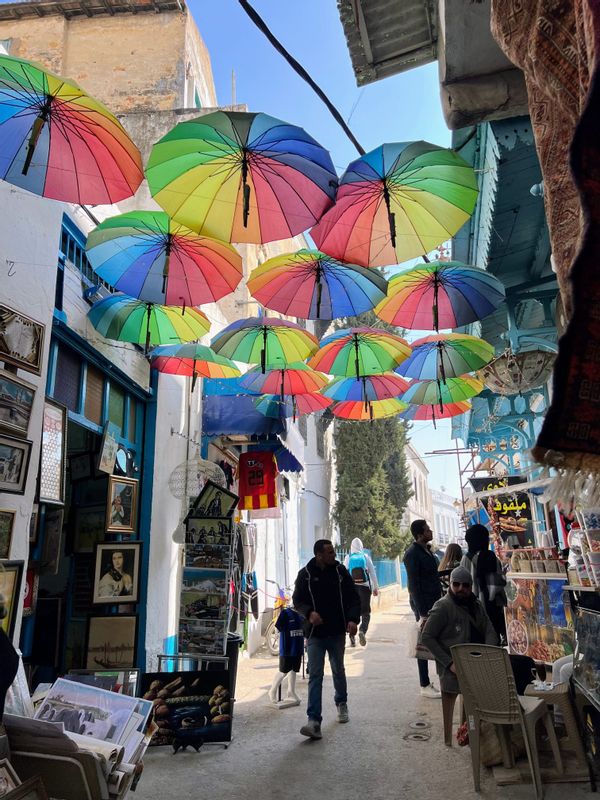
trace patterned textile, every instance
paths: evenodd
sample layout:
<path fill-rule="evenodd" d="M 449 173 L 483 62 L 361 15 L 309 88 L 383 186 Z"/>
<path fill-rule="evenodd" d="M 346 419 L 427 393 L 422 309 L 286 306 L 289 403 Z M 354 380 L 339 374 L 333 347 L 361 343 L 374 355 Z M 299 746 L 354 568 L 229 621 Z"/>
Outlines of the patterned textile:
<path fill-rule="evenodd" d="M 575 479 L 600 470 L 600 42 L 600 0 L 492 0 L 492 31 L 505 52 L 524 72 L 527 85 L 531 118 L 544 179 L 544 196 L 554 259 L 565 309 L 570 318 L 566 333 L 561 339 L 554 374 L 554 395 L 534 452 L 537 461 L 563 469 L 562 490 L 574 490 Z"/>

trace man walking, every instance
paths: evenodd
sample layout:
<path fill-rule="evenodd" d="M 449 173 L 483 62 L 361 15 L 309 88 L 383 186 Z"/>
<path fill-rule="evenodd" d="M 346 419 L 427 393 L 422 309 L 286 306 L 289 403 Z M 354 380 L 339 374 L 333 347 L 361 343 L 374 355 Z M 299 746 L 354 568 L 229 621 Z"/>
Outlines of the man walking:
<path fill-rule="evenodd" d="M 307 640 L 309 680 L 308 692 L 307 723 L 301 728 L 300 733 L 313 739 L 321 739 L 322 688 L 325 657 L 327 652 L 332 671 L 338 722 L 348 723 L 347 684 L 344 663 L 344 656 L 346 632 L 353 636 L 357 634 L 357 624 L 360 618 L 360 600 L 350 575 L 345 567 L 336 560 L 334 548 L 330 540 L 318 540 L 314 546 L 314 557 L 297 575 L 293 597 L 293 606 L 304 619 L 304 629 Z"/>
<path fill-rule="evenodd" d="M 406 569 L 410 602 L 411 607 L 422 629 L 433 606 L 442 594 L 441 584 L 437 560 L 429 548 L 429 544 L 433 537 L 432 531 L 427 522 L 422 519 L 412 521 L 410 530 L 415 542 L 407 549 L 403 561 Z M 441 694 L 434 685 L 430 682 L 428 661 L 423 659 L 417 659 L 421 692 L 422 696 L 430 698 L 440 698 Z"/>
<path fill-rule="evenodd" d="M 371 596 L 377 596 L 379 591 L 377 577 L 373 563 L 369 555 L 364 549 L 360 538 L 354 538 L 351 543 L 350 553 L 346 556 L 344 564 L 352 577 L 360 599 L 360 609 L 361 619 L 358 634 L 361 646 L 366 646 L 366 634 L 369 626 L 371 614 Z M 356 646 L 355 636 L 350 635 L 351 648 Z"/>

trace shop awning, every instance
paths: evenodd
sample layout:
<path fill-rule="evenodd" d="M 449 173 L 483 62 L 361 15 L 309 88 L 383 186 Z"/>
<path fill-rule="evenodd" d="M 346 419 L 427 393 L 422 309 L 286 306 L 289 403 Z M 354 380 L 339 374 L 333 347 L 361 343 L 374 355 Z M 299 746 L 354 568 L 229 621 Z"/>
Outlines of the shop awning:
<path fill-rule="evenodd" d="M 204 436 L 239 435 L 275 435 L 281 433 L 285 430 L 284 420 L 267 417 L 262 414 L 255 408 L 253 396 L 234 396 L 206 395 L 203 398 L 203 423 L 202 428 Z"/>
<path fill-rule="evenodd" d="M 305 445 L 304 440 L 297 427 L 292 425 L 289 420 L 287 420 L 285 433 L 277 435 L 283 445 L 295 458 L 302 466 L 304 464 L 305 450 Z"/>

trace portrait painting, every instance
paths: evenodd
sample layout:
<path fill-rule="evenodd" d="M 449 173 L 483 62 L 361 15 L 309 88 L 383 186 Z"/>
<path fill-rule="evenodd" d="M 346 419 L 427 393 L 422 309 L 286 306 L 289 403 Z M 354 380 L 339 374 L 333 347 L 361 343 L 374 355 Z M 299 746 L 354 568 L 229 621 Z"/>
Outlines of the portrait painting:
<path fill-rule="evenodd" d="M 135 664 L 138 615 L 122 615 L 118 614 L 106 616 L 89 616 L 88 627 L 85 668 L 90 669 L 117 669 L 132 668 Z"/>
<path fill-rule="evenodd" d="M 17 435 L 26 436 L 27 434 L 35 396 L 35 387 L 7 371 L 0 369 L 0 427 Z"/>
<path fill-rule="evenodd" d="M 92 603 L 99 604 L 137 603 L 139 599 L 139 583 L 142 542 L 128 542 L 126 543 L 100 543 L 96 545 L 96 550 L 93 593 Z"/>
<path fill-rule="evenodd" d="M 190 515 L 209 517 L 227 517 L 232 514 L 239 500 L 238 496 L 219 485 L 211 481 L 207 481 L 202 490 L 192 505 L 192 509 Z"/>
<path fill-rule="evenodd" d="M 10 549 L 16 513 L 14 510 L 0 509 L 0 559 L 8 559 L 10 554 Z"/>
<path fill-rule="evenodd" d="M 0 434 L 0 492 L 19 494 L 24 494 L 32 443 L 28 440 L 14 438 Z"/>
<path fill-rule="evenodd" d="M 6 608 L 6 615 L 0 621 L 0 626 L 11 640 L 12 639 L 18 610 L 18 606 L 22 599 L 21 588 L 24 565 L 24 561 L 5 561 L 0 564 L 0 594 L 3 596 Z"/>
<path fill-rule="evenodd" d="M 44 325 L 0 303 L 0 360 L 9 363 L 38 375 L 41 374 L 44 338 Z"/>
<path fill-rule="evenodd" d="M 108 492 L 105 527 L 107 532 L 135 533 L 137 518 L 137 500 L 139 480 L 115 476 L 110 476 L 108 483 Z"/>

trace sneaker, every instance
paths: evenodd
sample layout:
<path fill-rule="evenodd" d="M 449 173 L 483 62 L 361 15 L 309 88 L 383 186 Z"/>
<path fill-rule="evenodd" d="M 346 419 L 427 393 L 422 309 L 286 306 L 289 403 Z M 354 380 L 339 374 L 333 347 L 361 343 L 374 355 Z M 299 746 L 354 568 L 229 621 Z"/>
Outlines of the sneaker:
<path fill-rule="evenodd" d="M 309 719 L 308 721 L 300 730 L 301 735 L 317 740 L 322 738 L 321 727 L 320 723 L 317 720 Z"/>
<path fill-rule="evenodd" d="M 351 647 L 356 647 L 356 641 L 355 636 L 350 636 L 349 638 Z"/>
<path fill-rule="evenodd" d="M 366 636 L 364 632 L 360 631 L 359 634 L 359 641 L 361 646 L 365 647 L 367 642 L 366 640 Z"/>
<path fill-rule="evenodd" d="M 429 685 L 425 687 L 421 687 L 420 694 L 421 692 L 421 696 L 426 697 L 432 699 L 437 699 L 441 698 L 441 693 L 433 684 L 429 684 Z"/>
<path fill-rule="evenodd" d="M 349 716 L 347 703 L 341 703 L 337 705 L 338 723 L 347 723 L 349 720 Z"/>

